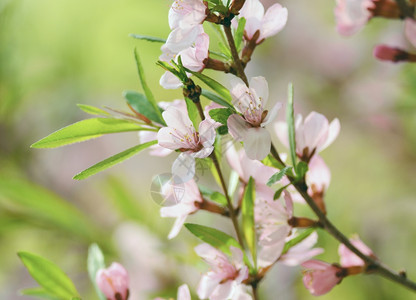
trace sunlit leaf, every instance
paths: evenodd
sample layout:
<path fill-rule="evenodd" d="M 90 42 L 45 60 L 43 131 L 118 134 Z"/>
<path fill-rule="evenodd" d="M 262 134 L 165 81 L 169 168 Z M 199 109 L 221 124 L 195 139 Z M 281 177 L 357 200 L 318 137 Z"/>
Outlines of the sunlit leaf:
<path fill-rule="evenodd" d="M 148 130 L 135 123 L 125 120 L 109 118 L 94 118 L 83 120 L 65 127 L 53 133 L 31 145 L 32 148 L 53 148 L 67 145 L 88 140 L 102 136 L 104 134 L 133 131 Z"/>
<path fill-rule="evenodd" d="M 88 258 L 87 263 L 89 276 L 92 283 L 100 300 L 106 300 L 105 296 L 98 287 L 96 283 L 96 275 L 99 269 L 101 269 L 105 268 L 104 256 L 101 250 L 97 244 L 93 244 L 89 247 L 88 254 Z"/>
<path fill-rule="evenodd" d="M 204 186 L 200 185 L 199 184 L 199 188 L 202 195 L 210 200 L 211 200 L 223 206 L 225 206 L 227 205 L 227 201 L 225 196 L 219 192 L 218 191 L 214 191 Z"/>
<path fill-rule="evenodd" d="M 122 152 L 108 158 L 100 162 L 81 172 L 74 176 L 73 179 L 78 180 L 82 180 L 87 178 L 113 166 L 133 156 L 143 150 L 157 143 L 157 141 L 153 141 L 132 147 Z"/>
<path fill-rule="evenodd" d="M 129 36 L 134 38 L 136 39 L 143 40 L 151 42 L 160 43 L 166 43 L 166 39 L 161 38 L 137 34 L 129 34 Z"/>
<path fill-rule="evenodd" d="M 57 297 L 52 295 L 42 287 L 38 287 L 36 288 L 31 288 L 22 290 L 19 292 L 23 295 L 31 296 L 44 299 L 53 300 L 59 300 L 61 299 Z"/>
<path fill-rule="evenodd" d="M 107 112 L 106 111 L 96 107 L 88 105 L 82 104 L 77 104 L 78 107 L 85 112 L 91 115 L 112 116 Z"/>
<path fill-rule="evenodd" d="M 227 125 L 227 121 L 229 117 L 230 116 L 235 113 L 235 110 L 233 110 L 229 108 L 217 108 L 215 109 L 211 109 L 209 112 L 210 117 L 217 122 L 218 122 L 224 125 Z"/>
<path fill-rule="evenodd" d="M 288 91 L 288 100 L 286 114 L 286 119 L 288 126 L 288 134 L 292 164 L 294 167 L 296 164 L 296 146 L 295 133 L 294 112 L 294 91 L 293 84 L 289 82 Z"/>
<path fill-rule="evenodd" d="M 246 19 L 242 17 L 240 18 L 239 18 L 237 30 L 236 30 L 234 38 L 236 47 L 238 52 L 241 50 L 245 26 L 246 24 Z"/>
<path fill-rule="evenodd" d="M 123 94 L 128 104 L 137 112 L 143 115 L 150 120 L 158 123 L 164 125 L 166 125 L 165 121 L 160 116 L 160 110 L 158 107 L 159 113 L 156 112 L 153 106 L 147 99 L 145 95 L 132 91 L 125 91 Z"/>
<path fill-rule="evenodd" d="M 186 71 L 188 71 L 207 85 L 212 89 L 226 101 L 231 105 L 232 98 L 231 97 L 230 93 L 227 88 L 226 88 L 221 84 L 215 80 L 201 73 L 188 70 Z"/>
<path fill-rule="evenodd" d="M 186 97 L 185 99 L 188 115 L 196 131 L 199 127 L 198 115 L 199 116 L 198 110 L 195 103 L 193 103 L 193 101 Z"/>
<path fill-rule="evenodd" d="M 225 107 L 228 107 L 234 109 L 234 107 L 230 103 L 216 95 L 204 89 L 202 89 L 202 91 L 201 95 L 214 102 Z"/>
<path fill-rule="evenodd" d="M 266 166 L 272 167 L 278 169 L 282 169 L 286 166 L 283 165 L 279 162 L 270 154 L 266 157 L 266 158 L 262 160 L 262 163 Z"/>
<path fill-rule="evenodd" d="M 46 259 L 28 252 L 19 252 L 18 255 L 26 267 L 33 278 L 38 282 L 40 286 L 44 288 L 46 292 L 50 293 L 50 295 L 55 296 L 60 299 L 71 299 L 79 296 L 77 291 L 74 285 L 69 277 L 57 266 L 53 263 Z"/>
<path fill-rule="evenodd" d="M 298 244 L 308 237 L 309 235 L 313 233 L 316 229 L 312 228 L 309 228 L 305 230 L 297 236 L 286 243 L 282 252 L 282 255 L 288 252 L 289 249 L 294 246 Z"/>
<path fill-rule="evenodd" d="M 296 166 L 295 168 L 296 176 L 298 179 L 302 179 L 304 177 L 308 170 L 308 164 L 306 162 L 302 161 L 300 161 Z"/>
<path fill-rule="evenodd" d="M 142 87 L 147 99 L 153 107 L 155 112 L 159 115 L 160 119 L 163 119 L 160 111 L 156 101 L 146 81 L 144 71 L 137 49 L 136 48 L 134 52 L 136 64 Z"/>
<path fill-rule="evenodd" d="M 253 261 L 256 267 L 257 258 L 256 247 L 256 237 L 254 217 L 254 212 L 255 190 L 255 184 L 254 180 L 251 176 L 245 190 L 242 203 L 242 214 L 243 232 L 249 249 L 252 255 Z"/>
<path fill-rule="evenodd" d="M 186 223 L 185 226 L 191 233 L 203 241 L 218 249 L 227 254 L 231 254 L 230 250 L 230 246 L 236 247 L 241 249 L 241 247 L 237 241 L 232 237 L 225 233 L 216 229 L 196 224 Z"/>

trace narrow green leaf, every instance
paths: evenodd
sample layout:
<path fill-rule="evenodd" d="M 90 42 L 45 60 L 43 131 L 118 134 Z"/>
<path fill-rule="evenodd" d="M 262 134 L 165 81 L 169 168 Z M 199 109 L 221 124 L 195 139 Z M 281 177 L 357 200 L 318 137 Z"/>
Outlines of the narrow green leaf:
<path fill-rule="evenodd" d="M 188 115 L 196 131 L 199 127 L 198 117 L 199 115 L 198 110 L 195 103 L 193 103 L 193 101 L 186 97 L 185 98 L 185 99 Z"/>
<path fill-rule="evenodd" d="M 296 144 L 295 133 L 294 112 L 294 91 L 293 84 L 289 82 L 288 91 L 288 100 L 286 114 L 286 119 L 288 126 L 288 134 L 292 164 L 294 167 L 296 164 Z"/>
<path fill-rule="evenodd" d="M 199 189 L 202 195 L 207 198 L 223 206 L 225 206 L 227 205 L 227 201 L 225 196 L 219 192 L 218 191 L 214 191 L 204 186 L 200 185 L 199 184 Z"/>
<path fill-rule="evenodd" d="M 294 246 L 298 244 L 308 237 L 311 234 L 316 230 L 313 228 L 309 228 L 305 230 L 297 236 L 286 243 L 282 252 L 282 255 L 288 252 L 289 249 Z"/>
<path fill-rule="evenodd" d="M 290 184 L 290 183 L 282 187 L 276 191 L 273 197 L 273 200 L 275 200 L 279 198 L 280 198 L 280 197 L 282 193 Z"/>
<path fill-rule="evenodd" d="M 135 123 L 125 120 L 109 118 L 93 118 L 80 121 L 76 123 L 72 124 L 54 132 L 46 137 L 31 145 L 32 148 L 53 148 L 84 141 L 102 136 L 104 134 L 133 131 L 148 130 Z"/>
<path fill-rule="evenodd" d="M 82 180 L 87 178 L 113 166 L 133 156 L 143 150 L 157 143 L 157 141 L 152 141 L 135 146 L 117 154 L 106 159 L 98 163 L 79 173 L 72 178 L 78 180 Z"/>
<path fill-rule="evenodd" d="M 251 176 L 245 190 L 242 203 L 242 218 L 243 232 L 249 249 L 252 255 L 253 261 L 256 270 L 257 261 L 256 244 L 256 237 L 254 217 L 254 212 L 255 190 L 255 184 L 254 180 Z"/>
<path fill-rule="evenodd" d="M 166 126 L 165 122 L 155 110 L 152 104 L 147 100 L 146 96 L 140 93 L 138 93 L 134 91 L 124 91 L 123 95 L 129 105 L 137 112 L 143 115 L 150 120 Z"/>
<path fill-rule="evenodd" d="M 215 108 L 217 109 L 212 109 L 209 111 L 209 115 L 210 115 L 212 119 L 224 125 L 227 125 L 227 121 L 229 117 L 230 116 L 235 113 L 235 110 L 228 108 Z"/>
<path fill-rule="evenodd" d="M 296 176 L 298 179 L 302 179 L 304 177 L 308 170 L 308 164 L 306 162 L 302 161 L 300 161 L 296 166 L 295 168 Z"/>
<path fill-rule="evenodd" d="M 151 91 L 146 82 L 144 71 L 140 59 L 140 58 L 136 48 L 134 52 L 136 64 L 142 87 L 147 99 L 153 107 L 156 113 L 159 115 L 160 119 L 164 119 L 163 118 L 160 111 L 156 101 Z"/>
<path fill-rule="evenodd" d="M 204 89 L 202 89 L 201 95 L 212 101 L 225 107 L 230 107 L 228 108 L 234 109 L 234 107 L 230 103 L 214 94 Z"/>
<path fill-rule="evenodd" d="M 89 246 L 88 255 L 88 261 L 87 259 L 88 270 L 89 276 L 92 283 L 100 300 L 106 300 L 105 296 L 98 287 L 96 283 L 96 275 L 99 269 L 101 269 L 105 268 L 104 256 L 101 250 L 97 244 L 93 244 Z"/>
<path fill-rule="evenodd" d="M 279 162 L 270 154 L 266 157 L 266 158 L 262 160 L 262 163 L 266 166 L 272 167 L 278 169 L 282 169 L 286 166 L 283 165 Z"/>
<path fill-rule="evenodd" d="M 74 297 L 79 297 L 78 293 L 74 285 L 69 277 L 57 266 L 53 263 L 46 259 L 36 255 L 26 252 L 19 252 L 18 255 L 28 270 L 30 274 L 51 296 L 55 296 L 62 299 L 70 299 Z"/>
<path fill-rule="evenodd" d="M 219 42 L 218 45 L 220 49 L 220 51 L 228 58 L 226 59 L 232 60 L 232 54 L 230 50 L 227 45 L 222 42 Z"/>
<path fill-rule="evenodd" d="M 228 189 L 228 193 L 231 199 L 232 198 L 233 198 L 235 192 L 238 186 L 239 180 L 239 175 L 236 171 L 232 170 L 230 174 L 229 181 Z"/>
<path fill-rule="evenodd" d="M 185 226 L 191 233 L 203 241 L 220 250 L 226 254 L 230 255 L 231 254 L 230 250 L 230 246 L 236 247 L 241 249 L 241 247 L 237 241 L 232 237 L 225 233 L 216 229 L 201 225 L 197 224 L 186 223 Z"/>
<path fill-rule="evenodd" d="M 227 88 L 226 88 L 221 84 L 215 80 L 201 73 L 195 72 L 188 70 L 187 71 L 189 72 L 206 84 L 231 105 L 232 99 L 230 93 Z"/>
<path fill-rule="evenodd" d="M 0 174 L 0 206 L 5 207 L 16 215 L 27 222 L 32 221 L 39 225 L 44 225 L 45 227 L 54 229 L 60 232 L 60 234 L 69 234 L 77 240 L 89 241 L 93 238 L 98 238 L 99 230 L 90 220 L 86 215 L 70 203 L 66 201 L 59 196 L 40 186 L 23 179 L 16 178 L 5 172 Z"/>
<path fill-rule="evenodd" d="M 242 47 L 242 43 L 243 39 L 244 31 L 246 23 L 246 19 L 244 17 L 240 17 L 242 18 L 239 18 L 237 30 L 236 29 L 234 40 L 235 38 L 235 44 L 238 52 L 240 52 Z"/>
<path fill-rule="evenodd" d="M 91 115 L 112 116 L 107 112 L 99 108 L 93 106 L 81 104 L 77 104 L 78 107 L 85 112 Z"/>
<path fill-rule="evenodd" d="M 288 172 L 292 167 L 288 166 L 282 169 L 278 172 L 271 176 L 267 183 L 268 186 L 271 186 L 282 179 Z"/>
<path fill-rule="evenodd" d="M 143 40 L 151 42 L 160 43 L 166 43 L 166 39 L 161 38 L 137 34 L 129 34 L 129 36 L 134 38 L 136 39 Z"/>

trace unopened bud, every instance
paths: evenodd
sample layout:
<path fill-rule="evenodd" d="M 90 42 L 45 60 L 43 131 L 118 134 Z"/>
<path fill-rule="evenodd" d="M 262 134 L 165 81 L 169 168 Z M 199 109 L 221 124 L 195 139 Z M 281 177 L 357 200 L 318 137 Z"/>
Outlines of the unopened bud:
<path fill-rule="evenodd" d="M 101 269 L 97 272 L 96 277 L 96 282 L 100 290 L 101 290 L 108 300 L 127 300 L 129 296 L 129 283 L 128 274 L 125 268 L 121 264 L 117 263 L 112 263 L 110 267 L 106 269 Z"/>
<path fill-rule="evenodd" d="M 398 48 L 392 47 L 385 45 L 379 45 L 374 48 L 373 55 L 378 59 L 384 61 L 399 62 L 406 61 L 410 61 L 411 57 L 411 55 L 405 51 Z"/>

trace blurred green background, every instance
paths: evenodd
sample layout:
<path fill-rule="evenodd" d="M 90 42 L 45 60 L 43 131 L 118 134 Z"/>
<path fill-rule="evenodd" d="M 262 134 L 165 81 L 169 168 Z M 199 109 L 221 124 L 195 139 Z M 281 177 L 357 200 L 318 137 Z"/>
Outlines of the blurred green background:
<path fill-rule="evenodd" d="M 0 299 L 29 299 L 18 294 L 18 290 L 36 285 L 15 255 L 17 251 L 24 250 L 44 256 L 61 266 L 75 282 L 84 299 L 96 299 L 86 273 L 87 246 L 96 241 L 106 253 L 107 264 L 114 260 L 124 263 L 131 275 L 132 299 L 148 299 L 157 295 L 175 295 L 176 287 L 185 282 L 195 291 L 200 273 L 206 269 L 192 251 L 198 241 L 184 230 L 173 242 L 166 239 L 173 220 L 159 218 L 159 207 L 150 197 L 151 176 L 169 171 L 173 157 L 155 158 L 144 153 L 110 170 L 82 182 L 71 180 L 73 175 L 104 158 L 137 144 L 137 135 L 133 133 L 107 136 L 88 142 L 51 150 L 29 149 L 32 143 L 58 129 L 87 117 L 76 107 L 77 103 L 125 109 L 121 91 L 140 89 L 132 52 L 135 46 L 140 52 L 151 88 L 159 101 L 170 101 L 181 96 L 179 92 L 163 90 L 157 83 L 163 71 L 156 67 L 160 45 L 132 39 L 127 34 L 134 33 L 164 37 L 169 33 L 167 18 L 170 0 L 145 0 L 102 1 L 0 0 Z M 416 182 L 416 68 L 411 65 L 397 65 L 375 61 L 371 53 L 375 44 L 383 42 L 410 48 L 402 36 L 403 24 L 399 21 L 372 20 L 362 32 L 350 38 L 343 38 L 336 33 L 333 12 L 335 1 L 315 0 L 312 6 L 308 1 L 286 1 L 280 2 L 289 8 L 289 22 L 283 31 L 260 46 L 248 68 L 249 76 L 263 75 L 269 80 L 271 101 L 285 101 L 288 81 L 295 82 L 296 110 L 305 114 L 313 110 L 323 113 L 330 119 L 339 117 L 342 128 L 339 138 L 323 155 L 332 172 L 332 182 L 326 199 L 330 218 L 347 234 L 359 233 L 361 237 L 385 263 L 397 270 L 405 268 L 410 278 L 416 279 L 416 261 L 414 255 L 416 244 L 415 200 Z M 358 276 L 347 279 L 322 299 L 416 299 L 415 295 L 403 288 L 376 276 Z M 259 288 L 264 299 L 313 299 L 302 286 L 299 269 L 277 266 Z M 338 261 L 337 249 L 338 243 L 321 231 L 319 245 L 327 249 L 320 259 Z M 227 220 L 200 212 L 189 220 L 207 224 L 215 222 L 218 227 L 230 232 Z M 268 6 L 274 1 L 263 1 Z M 217 48 L 213 39 L 211 48 Z"/>

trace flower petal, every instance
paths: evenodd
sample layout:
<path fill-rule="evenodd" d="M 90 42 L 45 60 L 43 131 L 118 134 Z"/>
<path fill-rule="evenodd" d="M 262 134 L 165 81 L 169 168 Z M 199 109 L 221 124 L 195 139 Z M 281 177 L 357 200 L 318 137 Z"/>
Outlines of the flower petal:
<path fill-rule="evenodd" d="M 416 21 L 410 18 L 406 18 L 405 23 L 405 34 L 407 38 L 414 47 L 416 47 Z"/>
<path fill-rule="evenodd" d="M 281 31 L 287 23 L 288 16 L 288 12 L 287 8 L 282 7 L 280 4 L 276 3 L 267 10 L 265 15 L 262 21 L 260 33 L 259 41 L 274 35 Z"/>
<path fill-rule="evenodd" d="M 227 123 L 230 135 L 238 142 L 243 141 L 243 140 L 248 133 L 248 131 L 251 127 L 241 116 L 237 114 L 233 114 L 228 118 Z"/>
<path fill-rule="evenodd" d="M 338 119 L 336 118 L 329 124 L 328 135 L 325 142 L 320 146 L 319 145 L 317 151 L 319 152 L 325 149 L 336 139 L 339 134 L 340 130 L 340 123 Z"/>
<path fill-rule="evenodd" d="M 170 72 L 168 72 L 168 71 L 164 73 L 160 79 L 159 83 L 163 88 L 168 89 L 176 89 L 181 87 L 182 86 L 182 82 L 174 75 Z"/>
<path fill-rule="evenodd" d="M 257 76 L 259 77 L 253 77 L 250 81 L 250 89 L 254 90 L 256 93 L 257 97 L 261 98 L 263 103 L 264 108 L 266 104 L 269 96 L 269 91 L 268 84 L 265 78 L 261 76 Z"/>
<path fill-rule="evenodd" d="M 172 166 L 172 173 L 174 177 L 173 177 L 176 183 L 184 183 L 192 179 L 195 175 L 195 159 L 190 155 L 186 153 L 181 153 L 175 161 Z"/>
<path fill-rule="evenodd" d="M 251 159 L 260 160 L 264 159 L 269 153 L 271 148 L 271 137 L 268 131 L 263 128 L 260 127 L 256 128 L 251 128 L 246 131 L 246 135 L 243 138 L 244 144 L 244 148 L 248 157 Z"/>

